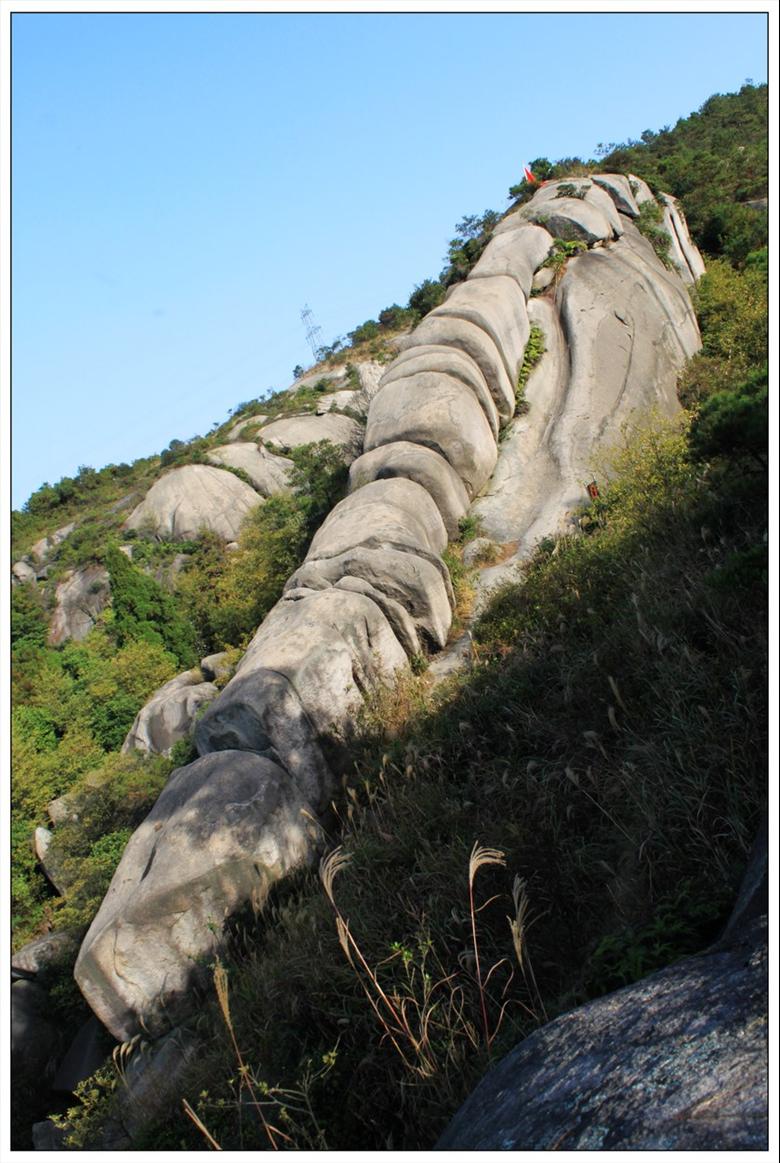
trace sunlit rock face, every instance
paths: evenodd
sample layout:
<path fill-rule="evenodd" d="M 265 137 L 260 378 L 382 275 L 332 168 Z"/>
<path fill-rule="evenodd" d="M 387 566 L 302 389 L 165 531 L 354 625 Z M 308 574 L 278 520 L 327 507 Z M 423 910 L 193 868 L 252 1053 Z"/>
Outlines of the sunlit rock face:
<path fill-rule="evenodd" d="M 193 464 L 172 469 L 154 483 L 141 503 L 135 508 L 125 524 L 126 529 L 150 532 L 158 538 L 175 541 L 193 539 L 204 532 L 213 532 L 227 542 L 235 540 L 245 516 L 261 499 L 256 491 L 233 473 L 208 465 Z"/>
<path fill-rule="evenodd" d="M 565 527 L 586 497 L 593 456 L 647 408 L 674 413 L 676 375 L 700 343 L 695 318 L 678 270 L 681 261 L 692 279 L 700 263 L 675 203 L 665 200 L 666 228 L 673 243 L 673 270 L 666 269 L 635 225 L 642 204 L 654 196 L 639 179 L 607 174 L 545 183 L 530 202 L 504 217 L 471 274 L 407 336 L 393 362 L 358 366 L 364 425 L 337 411 L 275 419 L 254 435 L 275 455 L 322 438 L 340 445 L 350 469 L 349 495 L 328 515 L 278 601 L 255 634 L 236 672 L 197 720 L 193 736 L 201 759 L 174 774 L 154 810 L 132 839 L 81 951 L 76 976 L 95 1013 L 121 1038 L 145 1025 L 155 1031 L 187 1010 L 196 967 L 218 947 L 222 924 L 232 911 L 266 893 L 269 884 L 310 859 L 318 844 L 317 823 L 349 762 L 355 720 L 366 697 L 407 668 L 409 657 L 447 644 L 455 601 L 443 553 L 470 509 L 505 561 L 481 571 L 487 587 L 531 552 L 536 541 Z M 205 526 L 234 541 L 242 516 L 259 495 L 233 475 L 211 466 L 185 466 L 162 477 L 130 520 L 175 537 Z M 533 325 L 544 334 L 546 351 L 526 384 L 524 406 L 518 409 L 518 381 Z M 548 266 L 562 241 L 579 242 L 578 254 Z M 226 476 L 236 487 L 235 502 L 223 488 Z"/>

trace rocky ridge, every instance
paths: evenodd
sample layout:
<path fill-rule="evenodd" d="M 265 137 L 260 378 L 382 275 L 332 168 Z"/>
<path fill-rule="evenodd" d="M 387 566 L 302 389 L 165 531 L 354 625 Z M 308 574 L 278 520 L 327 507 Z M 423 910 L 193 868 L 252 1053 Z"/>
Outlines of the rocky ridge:
<path fill-rule="evenodd" d="M 78 983 L 100 1020 L 121 1040 L 144 1030 L 159 1035 L 188 1011 L 197 969 L 217 946 L 224 917 L 251 898 L 259 904 L 274 879 L 314 858 L 320 841 L 317 817 L 327 805 L 346 756 L 354 715 L 368 689 L 392 679 L 421 648 L 435 651 L 445 645 L 452 618 L 452 591 L 442 552 L 471 502 L 494 539 L 528 549 L 586 501 L 587 461 L 596 446 L 614 438 L 627 418 L 652 406 L 667 414 L 676 410 L 675 376 L 699 342 L 695 319 L 680 277 L 667 271 L 635 226 L 644 184 L 618 175 L 598 175 L 598 179 L 546 183 L 526 206 L 503 219 L 472 274 L 418 325 L 370 394 L 362 455 L 351 464 L 350 495 L 327 516 L 306 557 L 254 638 L 236 673 L 198 721 L 194 737 L 201 758 L 175 773 L 151 815 L 127 847 L 104 903 L 84 940 L 75 970 Z M 548 350 L 528 388 L 528 415 L 515 417 L 517 384 L 532 321 L 544 330 Z M 554 278 L 544 298 L 532 297 L 533 281 L 558 239 L 581 241 L 588 248 Z M 204 842 L 203 774 L 208 770 L 208 819 L 236 821 L 233 830 L 219 828 L 204 869 L 197 856 Z M 493 488 L 501 510 L 507 489 L 518 499 L 512 511 L 490 525 Z M 247 771 L 240 792 L 230 773 Z M 694 275 L 681 247 L 689 282 Z"/>

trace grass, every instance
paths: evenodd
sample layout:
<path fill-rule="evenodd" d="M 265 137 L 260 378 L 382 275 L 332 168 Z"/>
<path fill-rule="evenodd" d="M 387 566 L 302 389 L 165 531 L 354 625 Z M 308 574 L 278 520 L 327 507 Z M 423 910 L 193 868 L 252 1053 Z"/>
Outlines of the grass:
<path fill-rule="evenodd" d="M 547 1018 L 709 944 L 729 914 L 765 796 L 766 718 L 765 578 L 753 562 L 765 525 L 765 483 L 759 475 L 691 461 L 684 430 L 653 428 L 615 452 L 593 515 L 593 533 L 547 542 L 527 566 L 522 585 L 506 586 L 476 625 L 473 670 L 433 688 L 422 673 L 378 694 L 366 711 L 354 764 L 330 823 L 332 853 L 320 879 L 309 873 L 278 887 L 265 914 L 236 919 L 220 989 L 230 988 L 230 1032 L 218 998 L 204 998 L 194 1021 L 204 1046 L 176 1102 L 135 1146 L 202 1150 L 203 1133 L 182 1110 L 183 1099 L 222 1149 L 268 1149 L 271 1145 L 247 1083 L 281 1146 L 320 1149 L 429 1149 L 489 1063 Z"/>

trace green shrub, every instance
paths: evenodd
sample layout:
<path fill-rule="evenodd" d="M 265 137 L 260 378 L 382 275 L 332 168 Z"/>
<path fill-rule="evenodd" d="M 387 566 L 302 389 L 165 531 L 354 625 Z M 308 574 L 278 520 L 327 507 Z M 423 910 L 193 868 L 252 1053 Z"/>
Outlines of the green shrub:
<path fill-rule="evenodd" d="M 165 593 L 153 578 L 137 569 L 115 544 L 106 552 L 106 565 L 109 572 L 112 600 L 112 632 L 119 647 L 131 641 L 143 641 L 149 644 L 162 646 L 172 654 L 183 667 L 191 666 L 195 659 L 195 640 L 192 628 L 179 612 L 171 596 Z"/>
<path fill-rule="evenodd" d="M 638 229 L 651 244 L 657 256 L 666 267 L 674 266 L 670 256 L 671 238 L 663 226 L 663 209 L 657 202 L 644 201 L 639 208 L 639 216 L 634 221 Z"/>
<path fill-rule="evenodd" d="M 528 405 L 524 395 L 529 376 L 540 361 L 546 350 L 544 331 L 537 325 L 532 323 L 530 330 L 529 338 L 525 347 L 523 359 L 519 373 L 516 388 L 516 414 L 525 414 L 528 410 Z"/>

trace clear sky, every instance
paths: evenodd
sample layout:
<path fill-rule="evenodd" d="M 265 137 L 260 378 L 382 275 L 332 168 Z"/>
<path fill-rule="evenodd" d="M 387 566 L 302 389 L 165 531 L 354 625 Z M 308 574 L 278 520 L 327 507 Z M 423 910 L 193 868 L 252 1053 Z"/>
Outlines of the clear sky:
<path fill-rule="evenodd" d="M 42 482 L 161 451 L 171 440 L 205 433 L 238 403 L 291 383 L 293 366 L 312 362 L 299 312 L 308 303 L 327 344 L 394 302 L 405 304 L 416 283 L 439 274 L 455 225 L 464 215 L 506 209 L 508 187 L 520 179 L 522 163 L 535 157 L 592 156 L 598 142 L 620 142 L 677 122 L 713 95 L 767 79 L 766 15 L 758 13 L 510 14 L 439 13 L 286 14 L 195 12 L 187 14 L 15 12 L 12 17 L 12 350 L 13 504 L 19 507 Z"/>

